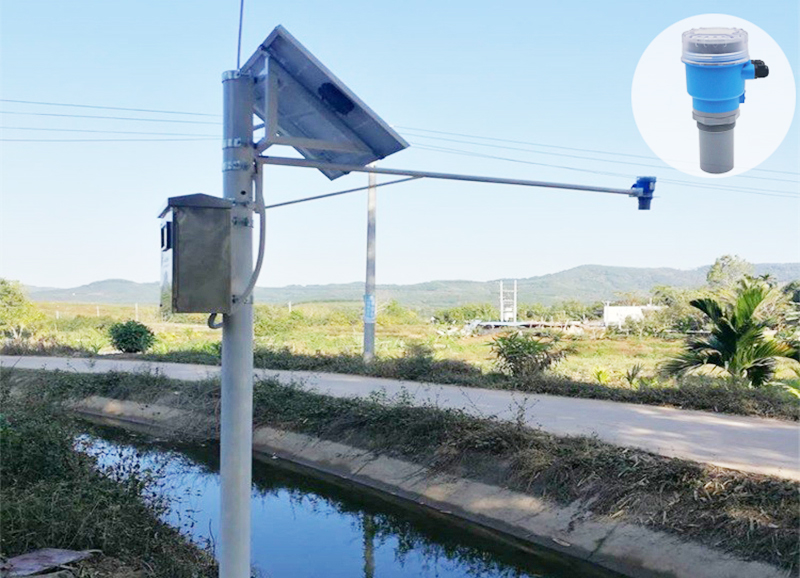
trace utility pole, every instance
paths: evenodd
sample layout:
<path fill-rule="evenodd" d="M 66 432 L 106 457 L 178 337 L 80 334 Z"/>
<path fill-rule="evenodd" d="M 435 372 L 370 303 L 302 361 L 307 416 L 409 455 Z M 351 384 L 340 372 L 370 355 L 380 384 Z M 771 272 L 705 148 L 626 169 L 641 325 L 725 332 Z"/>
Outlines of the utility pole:
<path fill-rule="evenodd" d="M 500 284 L 500 309 L 499 307 L 500 315 L 500 322 L 506 322 L 505 313 L 504 290 L 503 282 L 501 279 Z"/>
<path fill-rule="evenodd" d="M 517 281 L 515 278 L 514 282 L 513 305 L 513 317 L 512 321 L 516 323 L 517 321 L 517 313 L 518 309 L 517 294 L 518 296 L 517 289 Z"/>
<path fill-rule="evenodd" d="M 366 276 L 364 303 L 364 340 L 363 359 L 367 364 L 373 361 L 375 353 L 376 295 L 375 297 L 376 241 L 376 177 L 375 173 L 368 173 L 368 207 L 367 230 L 367 253 Z"/>
<path fill-rule="evenodd" d="M 223 197 L 233 202 L 231 242 L 231 287 L 233 295 L 233 311 L 223 317 L 220 446 L 221 495 L 220 578 L 250 578 L 250 566 L 252 442 L 253 330 L 253 315 L 252 296 L 244 302 L 236 302 L 246 288 L 252 275 L 253 179 L 255 175 L 255 152 L 252 141 L 253 129 L 253 78 L 234 70 L 223 73 Z"/>

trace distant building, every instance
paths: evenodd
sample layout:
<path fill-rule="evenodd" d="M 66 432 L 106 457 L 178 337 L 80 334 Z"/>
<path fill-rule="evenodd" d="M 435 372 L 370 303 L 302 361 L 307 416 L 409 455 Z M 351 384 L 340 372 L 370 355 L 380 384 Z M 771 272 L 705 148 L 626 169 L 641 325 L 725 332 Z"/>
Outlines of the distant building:
<path fill-rule="evenodd" d="M 657 311 L 663 307 L 650 304 L 641 306 L 613 306 L 606 304 L 603 311 L 603 324 L 607 327 L 615 325 L 620 328 L 628 320 L 637 321 L 643 319 L 646 312 Z"/>

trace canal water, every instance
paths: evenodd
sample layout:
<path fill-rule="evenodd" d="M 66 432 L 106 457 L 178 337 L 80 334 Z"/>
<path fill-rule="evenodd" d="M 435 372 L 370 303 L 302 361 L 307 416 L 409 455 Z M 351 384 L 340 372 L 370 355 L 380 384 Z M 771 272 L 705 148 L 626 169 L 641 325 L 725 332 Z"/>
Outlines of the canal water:
<path fill-rule="evenodd" d="M 252 494 L 252 564 L 258 576 L 265 578 L 471 578 L 619 578 L 617 575 L 545 550 L 532 554 L 475 533 L 420 508 L 408 508 L 359 491 L 321 480 L 277 465 L 255 462 Z M 125 469 L 137 467 L 154 471 L 158 480 L 157 492 L 172 502 L 165 521 L 189 534 L 198 543 L 214 542 L 219 537 L 219 473 L 216 447 L 175 447 L 102 427 L 79 439 L 80 444 L 97 458 L 101 468 L 124 464 Z"/>

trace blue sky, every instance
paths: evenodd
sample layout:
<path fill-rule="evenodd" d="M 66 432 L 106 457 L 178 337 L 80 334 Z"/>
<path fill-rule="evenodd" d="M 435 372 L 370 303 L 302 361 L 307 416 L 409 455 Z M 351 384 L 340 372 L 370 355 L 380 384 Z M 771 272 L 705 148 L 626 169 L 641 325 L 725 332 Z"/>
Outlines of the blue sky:
<path fill-rule="evenodd" d="M 383 161 L 384 166 L 627 187 L 642 173 L 681 183 L 659 183 L 652 212 L 636 212 L 635 200 L 595 194 L 433 181 L 416 182 L 378 190 L 378 283 L 409 283 L 434 279 L 527 278 L 583 264 L 689 268 L 712 262 L 720 254 L 735 253 L 753 262 L 800 261 L 799 137 L 797 114 L 784 144 L 756 171 L 719 181 L 691 177 L 672 169 L 653 156 L 637 130 L 630 104 L 631 81 L 640 56 L 652 39 L 674 22 L 696 14 L 725 13 L 747 19 L 768 32 L 784 50 L 798 80 L 800 56 L 797 1 L 652 2 L 456 2 L 408 0 L 404 2 L 274 2 L 246 0 L 241 58 L 245 59 L 276 24 L 282 24 L 372 108 L 411 142 L 412 147 Z M 219 118 L 0 103 L 1 138 L 0 275 L 33 285 L 66 287 L 106 278 L 152 281 L 158 279 L 158 212 L 168 196 L 199 192 L 221 195 Z M 0 95 L 4 99 L 220 114 L 222 72 L 235 66 L 239 1 L 6 1 L 0 12 Z M 277 210 L 269 213 L 267 257 L 259 286 L 357 281 L 364 278 L 366 197 L 362 193 Z M 366 185 L 366 175 L 351 175 L 332 182 L 310 169 L 268 168 L 264 186 L 269 202 Z M 210 135 L 207 140 L 151 142 L 55 142 L 59 139 L 174 139 L 190 137 L 80 132 L 76 130 Z M 476 140 L 425 132 L 421 129 L 543 144 L 535 147 L 490 140 L 491 147 L 433 139 Z M 14 114 L 9 112 L 131 117 L 190 122 L 171 123 Z M 430 150 L 428 146 L 517 159 L 523 163 Z M 553 147 L 607 151 L 599 154 Z"/>

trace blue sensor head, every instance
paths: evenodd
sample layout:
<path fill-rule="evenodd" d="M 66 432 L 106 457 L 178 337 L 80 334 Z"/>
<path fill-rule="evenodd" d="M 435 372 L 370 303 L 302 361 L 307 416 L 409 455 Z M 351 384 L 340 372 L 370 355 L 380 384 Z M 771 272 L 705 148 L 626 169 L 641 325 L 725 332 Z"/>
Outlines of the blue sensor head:
<path fill-rule="evenodd" d="M 648 176 L 646 177 L 638 177 L 632 188 L 642 190 L 634 193 L 638 200 L 638 210 L 650 210 L 654 192 L 655 189 L 656 177 L 652 176 Z"/>

